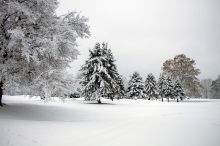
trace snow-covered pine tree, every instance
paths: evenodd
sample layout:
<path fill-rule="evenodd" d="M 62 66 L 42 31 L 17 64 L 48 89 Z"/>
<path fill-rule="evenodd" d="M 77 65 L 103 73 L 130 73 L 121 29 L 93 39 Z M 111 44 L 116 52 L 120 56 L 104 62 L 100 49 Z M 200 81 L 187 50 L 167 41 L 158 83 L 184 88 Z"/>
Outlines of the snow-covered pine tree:
<path fill-rule="evenodd" d="M 173 99 L 174 97 L 174 85 L 172 80 L 170 76 L 168 75 L 166 79 L 166 84 L 167 82 L 165 92 L 165 96 L 167 99 L 169 103 L 169 98 Z"/>
<path fill-rule="evenodd" d="M 126 90 L 125 92 L 125 86 L 121 75 L 118 75 L 116 79 L 116 83 L 118 84 L 119 88 L 117 88 L 117 96 L 116 94 L 117 98 L 118 99 L 122 99 L 125 95 Z"/>
<path fill-rule="evenodd" d="M 20 84 L 30 86 L 30 84 L 34 85 L 33 81 L 45 80 L 44 76 L 49 72 L 59 70 L 65 69 L 69 63 L 76 59 L 77 55 L 79 54 L 77 48 L 77 38 L 84 38 L 90 36 L 89 27 L 87 24 L 87 19 L 74 12 L 69 13 L 60 17 L 56 15 L 56 10 L 58 6 L 58 0 L 1 0 L 0 3 L 0 79 L 2 83 L 6 88 L 13 84 Z"/>
<path fill-rule="evenodd" d="M 80 71 L 82 74 L 82 79 L 81 84 L 82 84 L 84 88 L 82 93 L 85 97 L 86 100 L 97 100 L 100 104 L 101 102 L 101 98 L 102 94 L 100 93 L 99 94 L 100 89 L 101 81 L 103 80 L 101 76 L 99 75 L 101 74 L 99 70 L 101 70 L 103 67 L 103 59 L 105 62 L 105 58 L 102 57 L 101 48 L 100 44 L 98 43 L 94 46 L 93 50 L 89 50 L 89 57 L 85 62 Z M 98 93 L 99 95 L 95 95 Z M 105 81 L 104 83 L 106 83 Z M 103 84 L 102 85 L 103 87 Z"/>
<path fill-rule="evenodd" d="M 145 88 L 142 77 L 140 75 L 138 72 L 135 72 L 131 77 L 131 78 L 128 84 L 128 89 L 127 94 L 128 92 L 128 97 L 132 99 L 141 99 L 146 97 L 145 92 Z"/>
<path fill-rule="evenodd" d="M 87 100 L 97 100 L 99 104 L 100 102 L 101 104 L 101 98 L 110 94 L 115 94 L 116 90 L 118 87 L 118 85 L 115 80 L 115 73 L 114 67 L 111 66 L 109 60 L 109 54 L 107 54 L 107 50 L 105 45 L 101 45 L 103 46 L 101 47 L 100 43 L 97 43 L 93 49 L 94 50 L 90 50 L 90 55 L 88 60 L 86 60 L 86 63 L 82 66 L 81 70 L 83 78 L 81 83 L 84 87 L 83 94 Z M 111 96 L 112 100 L 115 96 Z M 112 71 L 111 69 L 110 71 L 110 67 L 114 70 Z"/>
<path fill-rule="evenodd" d="M 159 79 L 158 84 L 159 93 L 162 99 L 162 102 L 164 97 L 167 98 L 167 99 L 169 103 L 169 98 L 174 98 L 174 87 L 173 82 L 169 75 L 162 74 Z"/>
<path fill-rule="evenodd" d="M 178 103 L 180 98 L 181 101 L 182 100 L 184 99 L 185 95 L 184 91 L 182 87 L 182 86 L 178 80 L 177 79 L 174 83 L 174 89 L 173 87 L 174 91 L 174 96 L 177 100 Z"/>
<path fill-rule="evenodd" d="M 163 103 L 163 99 L 165 96 L 165 86 L 166 82 L 165 75 L 163 74 L 161 74 L 158 80 L 158 83 L 157 83 L 159 94 L 162 100 Z"/>
<path fill-rule="evenodd" d="M 113 99 L 116 95 L 118 99 L 125 95 L 125 91 L 123 81 L 120 75 L 119 75 L 117 67 L 115 61 L 113 54 L 110 48 L 109 48 L 107 43 L 102 43 L 103 55 L 106 56 L 106 61 L 104 66 L 106 67 L 108 72 L 112 79 L 113 80 L 114 80 L 117 85 L 117 87 L 115 87 L 111 88 L 111 90 L 107 95 L 108 97 L 112 99 Z"/>
<path fill-rule="evenodd" d="M 146 79 L 145 82 L 145 87 L 146 95 L 148 96 L 148 100 L 152 99 L 153 98 L 157 98 L 157 84 L 154 76 L 151 72 L 150 74 L 148 74 Z"/>
<path fill-rule="evenodd" d="M 217 79 L 212 82 L 211 89 L 212 98 L 214 98 L 219 99 L 220 97 L 220 74 Z"/>

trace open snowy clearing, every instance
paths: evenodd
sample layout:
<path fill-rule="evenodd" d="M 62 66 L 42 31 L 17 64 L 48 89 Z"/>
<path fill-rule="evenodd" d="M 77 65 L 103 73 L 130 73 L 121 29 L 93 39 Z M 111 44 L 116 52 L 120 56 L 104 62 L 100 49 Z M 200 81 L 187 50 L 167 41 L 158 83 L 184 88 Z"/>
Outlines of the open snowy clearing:
<path fill-rule="evenodd" d="M 168 102 L 137 100 L 114 100 L 113 102 L 108 100 L 104 101 L 105 104 L 98 105 L 94 103 L 77 100 L 71 100 L 64 102 L 53 102 L 45 103 L 36 99 L 30 99 L 23 97 L 15 97 L 3 96 L 4 101 L 7 105 L 0 109 L 0 146 L 220 146 L 220 100 L 190 100 L 187 102 L 182 102 L 178 103 L 174 102 L 166 103 Z"/>

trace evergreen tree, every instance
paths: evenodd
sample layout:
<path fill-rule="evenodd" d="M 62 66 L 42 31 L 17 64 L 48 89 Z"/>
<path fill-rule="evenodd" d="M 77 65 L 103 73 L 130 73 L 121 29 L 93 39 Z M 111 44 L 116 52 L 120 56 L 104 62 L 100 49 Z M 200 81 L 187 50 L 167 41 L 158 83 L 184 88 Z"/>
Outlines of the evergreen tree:
<path fill-rule="evenodd" d="M 164 93 L 164 85 L 166 84 L 165 81 L 165 75 L 163 74 L 161 74 L 158 81 L 158 86 L 159 94 L 162 100 L 163 103 Z"/>
<path fill-rule="evenodd" d="M 149 75 L 148 73 L 148 75 L 145 82 L 146 95 L 148 96 L 148 100 L 149 100 L 153 98 L 157 98 L 157 90 L 156 81 L 154 75 L 150 73 Z"/>
<path fill-rule="evenodd" d="M 97 100 L 99 104 L 100 102 L 101 104 L 101 97 L 109 98 L 113 100 L 113 98 L 121 92 L 118 91 L 120 88 L 117 81 L 119 75 L 115 64 L 115 61 L 112 54 L 110 49 L 108 48 L 107 44 L 103 43 L 101 46 L 98 42 L 93 49 L 94 50 L 90 50 L 90 55 L 88 60 L 86 60 L 85 65 L 83 65 L 81 69 L 82 75 L 82 80 L 81 84 L 82 84 L 84 88 L 83 91 L 83 95 L 85 95 L 85 99 L 88 100 Z"/>
<path fill-rule="evenodd" d="M 115 60 L 112 52 L 110 48 L 108 48 L 108 44 L 106 43 L 102 43 L 103 56 L 104 55 L 106 59 L 106 61 L 104 65 L 106 68 L 109 74 L 113 80 L 114 80 L 118 87 L 116 88 L 112 88 L 110 89 L 112 90 L 108 91 L 107 96 L 108 97 L 113 100 L 114 97 L 117 96 L 118 96 L 119 99 L 120 97 L 125 95 L 125 91 L 123 82 L 121 77 L 118 72 L 117 67 L 115 63 Z"/>
<path fill-rule="evenodd" d="M 172 80 L 170 76 L 167 76 L 166 80 L 167 84 L 166 85 L 165 96 L 168 100 L 169 103 L 169 98 L 173 99 L 174 97 L 174 85 Z"/>
<path fill-rule="evenodd" d="M 146 94 L 145 96 L 145 87 L 143 81 L 143 80 L 140 75 L 139 73 L 135 72 L 131 77 L 131 78 L 128 84 L 129 84 L 128 87 L 128 94 L 129 98 L 134 99 L 138 99 L 145 98 Z"/>
<path fill-rule="evenodd" d="M 126 90 L 125 92 L 125 86 L 121 75 L 118 75 L 116 81 L 116 82 L 119 86 L 119 88 L 117 88 L 117 90 L 118 96 L 117 94 L 118 98 L 118 99 L 122 99 L 125 95 Z"/>
<path fill-rule="evenodd" d="M 176 80 L 174 84 L 174 95 L 176 99 L 177 97 L 177 102 L 179 102 L 179 98 L 181 100 L 183 100 L 183 99 L 185 96 L 184 90 L 183 90 L 182 86 L 178 80 Z"/>
<path fill-rule="evenodd" d="M 164 74 L 162 74 L 159 79 L 158 84 L 159 93 L 162 99 L 162 102 L 164 97 L 167 98 L 167 99 L 169 103 L 169 98 L 174 98 L 174 86 L 171 78 L 169 78 L 171 77 Z"/>
<path fill-rule="evenodd" d="M 211 89 L 212 98 L 220 98 L 220 74 L 217 79 L 212 82 Z"/>

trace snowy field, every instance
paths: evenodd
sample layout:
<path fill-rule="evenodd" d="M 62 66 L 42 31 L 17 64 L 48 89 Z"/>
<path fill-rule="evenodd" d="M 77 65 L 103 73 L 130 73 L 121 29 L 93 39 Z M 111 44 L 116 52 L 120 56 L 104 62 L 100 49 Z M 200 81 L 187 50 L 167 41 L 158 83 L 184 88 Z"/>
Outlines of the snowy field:
<path fill-rule="evenodd" d="M 174 102 L 166 103 L 168 102 L 137 100 L 118 100 L 113 101 L 105 100 L 104 104 L 100 105 L 79 100 L 71 100 L 64 102 L 52 101 L 45 103 L 36 99 L 30 99 L 26 97 L 16 97 L 3 96 L 4 101 L 7 105 L 0 109 L 0 146 L 220 146 L 220 100 L 191 100 L 179 103 Z"/>

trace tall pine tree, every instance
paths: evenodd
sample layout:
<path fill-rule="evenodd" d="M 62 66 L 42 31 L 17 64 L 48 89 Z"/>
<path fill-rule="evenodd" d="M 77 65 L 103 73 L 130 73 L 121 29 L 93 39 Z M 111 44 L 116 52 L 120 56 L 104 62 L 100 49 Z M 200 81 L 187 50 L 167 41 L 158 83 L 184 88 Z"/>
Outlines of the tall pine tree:
<path fill-rule="evenodd" d="M 118 78 L 119 76 L 113 55 L 111 51 L 106 43 L 101 44 L 97 43 L 94 48 L 94 49 L 90 50 L 90 55 L 88 61 L 87 59 L 85 65 L 83 65 L 81 69 L 82 75 L 82 80 L 81 84 L 82 84 L 84 88 L 83 91 L 83 96 L 84 94 L 86 100 L 97 100 L 99 104 L 100 102 L 101 104 L 101 97 L 109 98 L 113 100 L 114 97 L 115 99 L 115 96 L 120 94 L 120 87 L 118 83 Z"/>
<path fill-rule="evenodd" d="M 111 88 L 111 90 L 107 92 L 107 97 L 113 100 L 113 99 L 116 95 L 118 98 L 118 99 L 125 95 L 125 91 L 123 82 L 121 77 L 118 72 L 117 67 L 115 63 L 116 60 L 115 60 L 112 52 L 110 48 L 109 48 L 107 43 L 102 43 L 103 54 L 106 59 L 105 65 L 104 65 L 106 68 L 108 72 L 111 77 L 116 83 L 118 87 L 116 88 Z"/>

